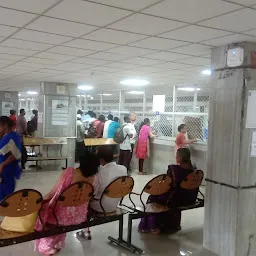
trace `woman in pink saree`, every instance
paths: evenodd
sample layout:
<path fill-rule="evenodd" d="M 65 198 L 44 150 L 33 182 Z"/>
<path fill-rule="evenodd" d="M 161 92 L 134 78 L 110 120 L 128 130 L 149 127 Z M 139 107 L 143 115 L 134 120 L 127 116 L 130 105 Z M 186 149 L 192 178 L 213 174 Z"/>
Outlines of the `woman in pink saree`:
<path fill-rule="evenodd" d="M 148 157 L 150 157 L 150 151 L 149 142 L 149 138 L 155 138 L 156 135 L 153 134 L 150 127 L 150 120 L 147 118 L 145 118 L 140 127 L 139 135 L 138 137 L 136 149 L 136 156 L 139 160 L 139 174 L 143 174 L 143 170 L 144 160 Z"/>
<path fill-rule="evenodd" d="M 99 160 L 95 155 L 91 153 L 87 153 L 86 155 L 80 158 L 80 165 L 79 169 L 68 168 L 64 171 L 55 185 L 51 191 L 44 198 L 45 202 L 42 207 L 40 215 L 44 224 L 48 223 L 52 224 L 56 224 L 56 221 L 53 215 L 52 210 L 52 206 L 55 205 L 57 199 L 64 190 L 73 183 L 85 181 L 91 184 L 95 187 L 97 181 L 95 176 L 98 170 L 100 164 Z M 55 211 L 60 225 L 72 225 L 79 224 L 87 220 L 88 205 L 87 203 L 82 205 L 74 207 L 68 207 L 58 206 Z M 40 239 L 35 241 L 35 251 L 36 251 L 44 255 L 54 255 L 58 252 L 64 247 L 65 243 L 66 234 L 61 234 L 54 236 Z M 35 230 L 42 230 L 42 226 L 40 220 L 37 220 Z"/>

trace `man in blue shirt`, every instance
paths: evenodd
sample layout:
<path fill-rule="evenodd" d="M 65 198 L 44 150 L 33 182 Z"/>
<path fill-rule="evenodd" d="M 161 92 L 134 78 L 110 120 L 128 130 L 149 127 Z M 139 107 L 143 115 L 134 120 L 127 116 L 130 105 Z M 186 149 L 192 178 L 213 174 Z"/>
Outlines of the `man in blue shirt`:
<path fill-rule="evenodd" d="M 108 138 L 114 138 L 114 135 L 117 129 L 120 128 L 119 118 L 117 117 L 115 117 L 113 122 L 110 123 L 108 129 Z"/>

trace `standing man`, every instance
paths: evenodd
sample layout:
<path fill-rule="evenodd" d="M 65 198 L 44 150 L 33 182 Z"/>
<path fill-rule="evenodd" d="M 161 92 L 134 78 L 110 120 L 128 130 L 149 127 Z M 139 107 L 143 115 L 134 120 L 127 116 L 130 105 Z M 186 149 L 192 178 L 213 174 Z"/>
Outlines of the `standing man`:
<path fill-rule="evenodd" d="M 14 126 L 13 127 L 13 131 L 16 131 L 16 125 L 17 121 L 16 112 L 15 110 L 10 110 L 10 114 L 9 118 L 13 121 Z"/>
<path fill-rule="evenodd" d="M 133 132 L 135 135 L 134 137 L 130 139 L 131 144 L 131 148 L 130 163 L 131 161 L 132 159 L 135 146 L 137 134 L 138 134 L 138 126 L 136 122 L 137 118 L 136 113 L 132 112 L 131 114 L 130 112 L 130 118 L 132 126 L 131 128 Z M 129 165 L 129 172 L 130 170 L 130 164 Z"/>
<path fill-rule="evenodd" d="M 84 155 L 83 154 L 83 151 L 85 147 L 84 145 L 85 129 L 85 128 L 81 120 L 81 118 L 82 118 L 80 114 L 77 114 L 77 131 L 76 148 L 75 161 L 78 162 L 79 162 L 80 156 Z"/>
<path fill-rule="evenodd" d="M 103 138 L 108 138 L 108 134 L 109 126 L 113 121 L 113 115 L 111 114 L 109 114 L 107 118 L 109 119 L 105 122 L 103 133 Z"/>
<path fill-rule="evenodd" d="M 122 128 L 124 137 L 124 139 L 123 143 L 120 144 L 120 148 L 119 163 L 120 165 L 124 165 L 127 169 L 128 171 L 130 163 L 131 159 L 131 143 L 130 139 L 134 138 L 136 136 L 136 132 L 134 132 L 133 125 L 131 124 L 131 120 L 129 115 L 125 115 L 124 118 L 124 123 L 121 128 Z"/>
<path fill-rule="evenodd" d="M 20 114 L 17 119 L 17 125 L 16 123 L 17 132 L 18 134 L 23 135 L 27 135 L 27 122 L 25 116 L 26 113 L 24 109 L 20 109 Z"/>

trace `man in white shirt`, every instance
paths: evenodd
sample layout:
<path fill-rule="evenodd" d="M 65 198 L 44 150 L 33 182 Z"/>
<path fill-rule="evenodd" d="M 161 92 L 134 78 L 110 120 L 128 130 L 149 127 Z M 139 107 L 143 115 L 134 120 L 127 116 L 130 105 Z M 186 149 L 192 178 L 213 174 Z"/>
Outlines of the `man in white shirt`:
<path fill-rule="evenodd" d="M 130 158 L 129 167 L 128 171 L 132 171 L 130 169 L 130 163 L 132 159 L 134 151 L 135 143 L 136 143 L 137 133 L 138 127 L 136 126 L 138 126 L 136 122 L 137 118 L 136 113 L 132 112 L 131 114 L 130 112 L 130 118 L 132 126 L 132 128 L 131 126 L 133 132 L 135 135 L 134 137 L 130 139 L 131 145 L 131 154 Z"/>
<path fill-rule="evenodd" d="M 94 210 L 98 212 L 103 212 L 103 210 L 101 206 L 100 205 L 100 200 L 103 193 L 106 187 L 113 181 L 118 178 L 122 176 L 127 176 L 127 170 L 124 166 L 120 165 L 117 165 L 113 160 L 113 150 L 111 146 L 107 145 L 103 145 L 98 148 L 97 152 L 97 156 L 99 157 L 101 165 L 98 174 L 97 173 L 98 182 L 94 191 L 94 198 L 97 200 L 92 200 L 90 204 L 90 207 Z M 102 200 L 102 205 L 104 209 L 104 211 L 108 213 L 116 211 L 116 209 L 121 198 L 110 198 L 105 196 Z"/>
<path fill-rule="evenodd" d="M 105 123 L 103 133 L 103 138 L 108 138 L 108 129 L 111 122 L 113 122 L 113 118 L 114 118 L 112 114 L 109 114 L 108 117 L 108 119 Z"/>
<path fill-rule="evenodd" d="M 123 129 L 123 134 L 125 139 L 124 139 L 123 143 L 120 144 L 120 148 L 119 163 L 120 165 L 124 165 L 128 170 L 129 168 L 129 167 L 131 159 L 131 151 L 132 149 L 130 140 L 136 136 L 136 132 L 132 124 L 131 123 L 130 117 L 129 115 L 125 115 L 124 118 L 124 123 L 121 128 Z"/>

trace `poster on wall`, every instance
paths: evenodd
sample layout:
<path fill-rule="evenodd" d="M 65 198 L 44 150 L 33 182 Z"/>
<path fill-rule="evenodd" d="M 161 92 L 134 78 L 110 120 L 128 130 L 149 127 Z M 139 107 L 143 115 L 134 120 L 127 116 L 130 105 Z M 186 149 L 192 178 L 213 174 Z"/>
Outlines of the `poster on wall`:
<path fill-rule="evenodd" d="M 68 124 L 68 109 L 69 101 L 67 100 L 52 100 L 52 125 L 63 126 L 67 126 Z"/>
<path fill-rule="evenodd" d="M 43 123 L 43 113 L 42 112 L 38 112 L 38 123 Z"/>
<path fill-rule="evenodd" d="M 10 114 L 10 110 L 12 110 L 14 105 L 14 103 L 12 102 L 7 102 L 3 101 L 2 104 L 2 115 L 5 116 L 9 116 Z"/>

